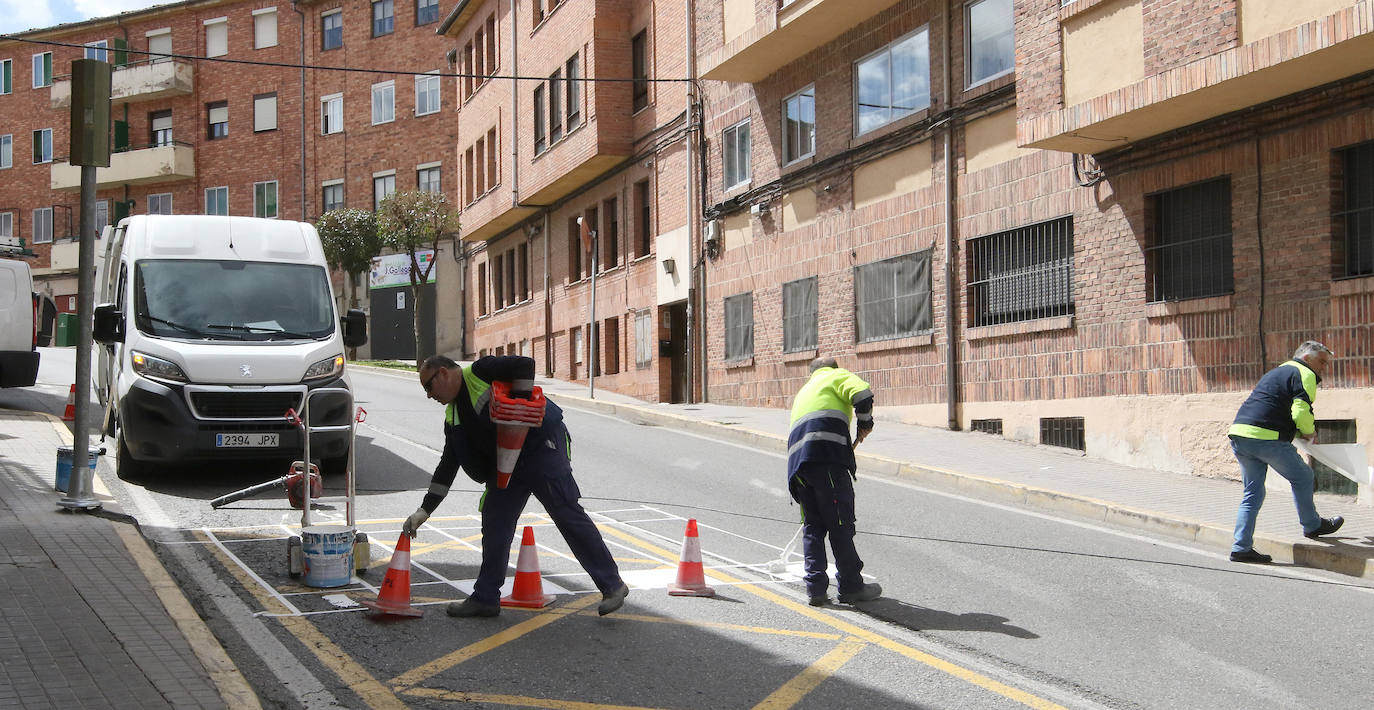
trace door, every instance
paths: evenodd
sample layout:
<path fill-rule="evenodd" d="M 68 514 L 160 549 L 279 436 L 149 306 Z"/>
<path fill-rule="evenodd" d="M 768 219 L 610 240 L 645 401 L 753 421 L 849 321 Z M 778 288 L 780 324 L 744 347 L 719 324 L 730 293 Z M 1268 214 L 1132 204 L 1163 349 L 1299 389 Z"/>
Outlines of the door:
<path fill-rule="evenodd" d="M 415 360 L 414 313 L 415 306 L 411 286 L 396 286 L 369 290 L 372 357 L 376 359 Z M 436 288 L 434 284 L 427 284 L 421 287 L 425 292 L 425 302 L 420 321 L 421 327 L 422 348 L 428 356 L 435 353 L 435 336 Z"/>
<path fill-rule="evenodd" d="M 665 307 L 669 335 L 669 342 L 667 347 L 670 372 L 671 403 L 684 403 L 689 401 L 688 386 L 687 318 L 685 301 Z"/>

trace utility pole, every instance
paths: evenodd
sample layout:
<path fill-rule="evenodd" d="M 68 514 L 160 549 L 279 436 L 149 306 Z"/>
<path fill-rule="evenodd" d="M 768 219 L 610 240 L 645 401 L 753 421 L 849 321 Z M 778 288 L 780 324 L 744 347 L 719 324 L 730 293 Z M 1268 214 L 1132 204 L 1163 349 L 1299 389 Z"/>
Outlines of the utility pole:
<path fill-rule="evenodd" d="M 88 464 L 90 456 L 87 423 L 91 384 L 92 323 L 95 280 L 94 268 L 96 169 L 110 166 L 110 100 L 112 72 L 110 63 L 92 59 L 81 59 L 72 61 L 72 94 L 70 124 L 70 164 L 81 166 L 80 216 L 77 238 L 79 246 L 78 271 L 78 332 L 75 383 L 76 388 L 72 470 L 66 496 L 57 503 L 62 508 L 89 510 L 99 509 L 103 504 L 92 495 L 92 479 Z"/>
<path fill-rule="evenodd" d="M 594 382 L 597 365 L 597 339 L 593 336 L 597 329 L 596 312 L 596 293 L 598 237 L 596 229 L 591 228 L 580 215 L 577 219 L 580 229 L 580 234 L 584 250 L 590 250 L 591 283 L 590 288 L 590 320 L 585 337 L 588 353 L 588 366 L 589 398 L 594 399 Z"/>

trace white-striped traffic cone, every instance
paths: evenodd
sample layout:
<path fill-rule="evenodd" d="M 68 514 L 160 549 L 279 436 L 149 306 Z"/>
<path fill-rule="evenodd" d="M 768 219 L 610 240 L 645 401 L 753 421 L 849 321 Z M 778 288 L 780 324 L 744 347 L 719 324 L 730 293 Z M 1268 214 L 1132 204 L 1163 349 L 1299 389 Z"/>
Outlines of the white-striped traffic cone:
<path fill-rule="evenodd" d="M 542 608 L 553 601 L 553 597 L 544 594 L 532 527 L 527 525 L 524 529 L 517 563 L 517 567 L 511 595 L 502 598 L 500 602 L 501 606 L 529 608 Z"/>
<path fill-rule="evenodd" d="M 704 568 L 702 562 L 698 536 L 698 528 L 696 519 L 689 519 L 682 548 L 676 581 L 668 587 L 669 595 L 710 597 L 715 595 L 715 590 L 705 584 Z"/>

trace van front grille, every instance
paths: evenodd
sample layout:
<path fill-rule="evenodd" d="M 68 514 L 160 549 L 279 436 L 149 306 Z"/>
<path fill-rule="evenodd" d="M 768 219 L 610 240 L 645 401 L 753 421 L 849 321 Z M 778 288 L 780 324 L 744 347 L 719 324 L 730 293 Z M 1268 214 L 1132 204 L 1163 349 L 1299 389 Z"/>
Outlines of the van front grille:
<path fill-rule="evenodd" d="M 224 419 L 276 419 L 283 418 L 288 409 L 300 410 L 302 393 L 290 391 L 268 391 L 266 392 L 192 392 L 190 398 L 196 414 L 199 418 Z"/>

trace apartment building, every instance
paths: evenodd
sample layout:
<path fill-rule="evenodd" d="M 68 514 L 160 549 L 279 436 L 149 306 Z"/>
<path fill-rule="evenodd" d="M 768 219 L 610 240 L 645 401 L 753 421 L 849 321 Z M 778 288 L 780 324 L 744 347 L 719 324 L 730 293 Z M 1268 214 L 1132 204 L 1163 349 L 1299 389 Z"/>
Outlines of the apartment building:
<path fill-rule="evenodd" d="M 705 392 L 712 401 L 782 407 L 806 376 L 809 359 L 831 354 L 872 382 L 886 416 L 1073 448 L 1112 460 L 1210 476 L 1236 476 L 1224 435 L 1236 408 L 1256 379 L 1306 339 L 1322 340 L 1337 352 L 1316 407 L 1322 441 L 1355 441 L 1374 424 L 1370 384 L 1374 230 L 1374 119 L 1367 100 L 1374 85 L 1374 3 L 1343 0 L 1291 3 L 1274 0 L 702 0 L 694 46 L 705 91 L 706 176 L 704 237 Z"/>

